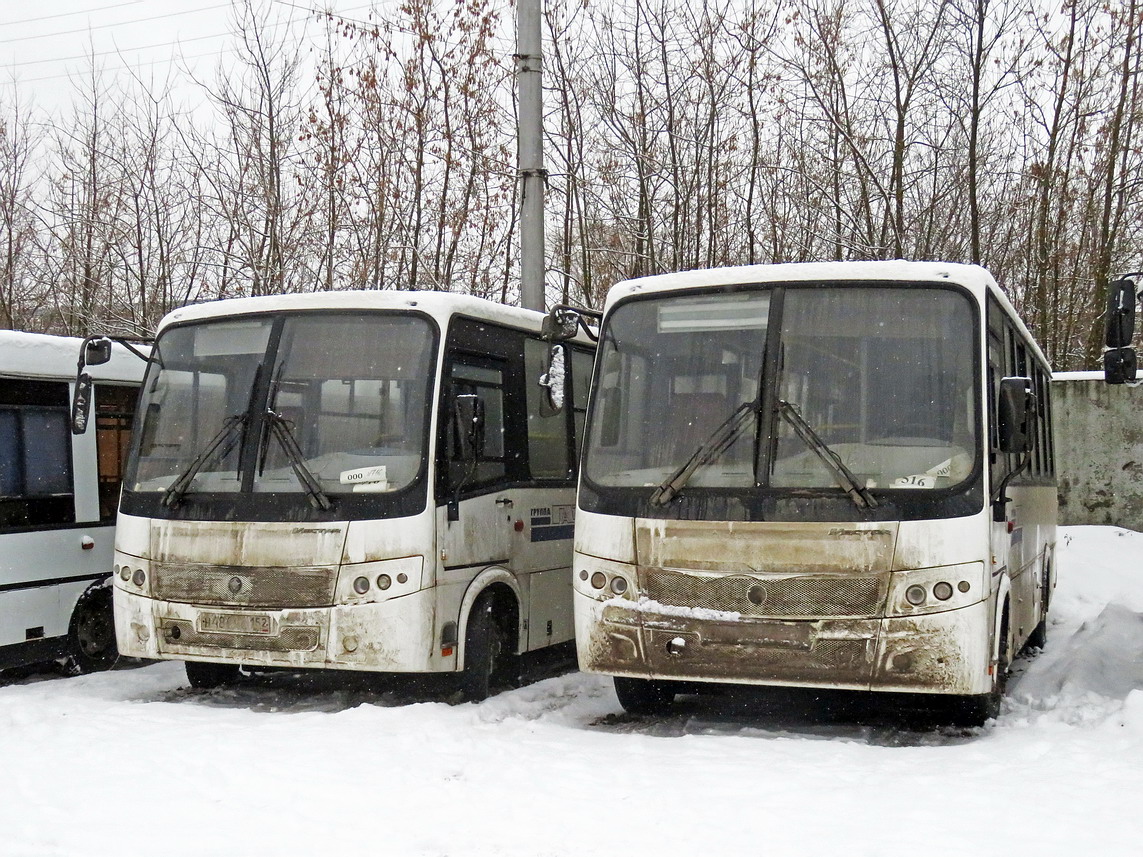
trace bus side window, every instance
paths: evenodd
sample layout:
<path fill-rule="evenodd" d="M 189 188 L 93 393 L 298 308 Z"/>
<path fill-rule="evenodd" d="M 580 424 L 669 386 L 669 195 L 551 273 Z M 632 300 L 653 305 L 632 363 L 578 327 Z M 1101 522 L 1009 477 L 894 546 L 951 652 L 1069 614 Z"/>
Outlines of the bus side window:
<path fill-rule="evenodd" d="M 568 439 L 568 417 L 564 410 L 556 412 L 544 407 L 544 401 L 549 392 L 538 382 L 544 371 L 551 346 L 543 341 L 528 339 L 524 341 L 528 439 L 528 456 L 530 476 L 534 479 L 568 479 L 571 475 L 571 463 Z"/>
<path fill-rule="evenodd" d="M 473 487 L 492 484 L 505 480 L 506 475 L 504 369 L 492 360 L 483 360 L 462 355 L 455 358 L 451 367 L 447 405 L 446 457 L 448 474 L 447 489 L 451 492 L 460 487 Z M 478 452 L 475 463 L 465 458 L 454 403 L 459 395 L 477 395 L 483 403 L 484 424 L 482 448 Z"/>
<path fill-rule="evenodd" d="M 594 359 L 593 353 L 578 349 L 572 349 L 572 403 L 575 446 L 577 461 L 583 444 L 586 416 Z"/>
<path fill-rule="evenodd" d="M 135 387 L 104 385 L 97 384 L 95 388 L 95 414 L 100 521 L 111 521 L 115 519 L 126 457 L 130 443 L 132 422 L 135 410 L 137 391 Z"/>
<path fill-rule="evenodd" d="M 0 383 L 0 528 L 18 528 L 75 522 L 67 383 L 7 380 Z"/>

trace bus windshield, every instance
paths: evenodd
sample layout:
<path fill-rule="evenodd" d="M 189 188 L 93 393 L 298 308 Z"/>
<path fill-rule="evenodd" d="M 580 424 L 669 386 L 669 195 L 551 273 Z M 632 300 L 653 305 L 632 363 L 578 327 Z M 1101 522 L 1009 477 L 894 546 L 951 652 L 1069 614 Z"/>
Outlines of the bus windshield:
<path fill-rule="evenodd" d="M 411 314 L 327 313 L 295 313 L 203 322 L 168 328 L 158 340 L 140 404 L 140 432 L 127 483 L 131 492 L 162 494 L 165 505 L 176 505 L 185 495 L 198 493 L 297 494 L 328 505 L 328 497 L 349 494 L 397 492 L 411 484 L 421 471 L 425 454 L 435 335 L 428 319 Z"/>
<path fill-rule="evenodd" d="M 978 443 L 974 313 L 968 296 L 947 287 L 818 284 L 812 287 L 783 286 L 691 295 L 668 294 L 621 303 L 610 315 L 601 336 L 599 372 L 585 460 L 585 477 L 599 488 L 645 488 L 654 507 L 690 490 L 759 488 L 848 493 L 861 508 L 877 505 L 869 492 L 895 490 L 937 491 L 959 485 L 975 471 Z"/>

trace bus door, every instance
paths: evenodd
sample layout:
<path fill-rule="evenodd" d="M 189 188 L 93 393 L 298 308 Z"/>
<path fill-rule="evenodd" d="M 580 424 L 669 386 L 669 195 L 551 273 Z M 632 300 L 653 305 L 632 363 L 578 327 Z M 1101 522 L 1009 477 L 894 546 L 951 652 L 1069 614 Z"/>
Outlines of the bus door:
<path fill-rule="evenodd" d="M 454 322 L 442 400 L 438 505 L 445 509 L 439 535 L 446 579 L 471 578 L 490 565 L 509 569 L 518 586 L 526 635 L 520 647 L 529 650 L 573 638 L 570 572 L 575 496 L 574 438 L 586 403 L 586 388 L 569 397 L 568 407 L 557 410 L 545 405 L 539 380 L 549 346 L 517 331 L 464 320 Z M 585 383 L 590 374 L 590 354 L 575 354 L 575 364 L 584 370 Z"/>
<path fill-rule="evenodd" d="M 518 498 L 508 474 L 510 461 L 505 420 L 506 388 L 509 371 L 508 361 L 491 356 L 453 352 L 448 363 L 440 422 L 443 426 L 441 476 L 438 481 L 438 503 L 444 502 L 446 521 L 440 533 L 441 551 L 446 572 L 470 570 L 475 575 L 484 566 L 502 566 L 514 571 L 511 553 L 513 518 Z"/>

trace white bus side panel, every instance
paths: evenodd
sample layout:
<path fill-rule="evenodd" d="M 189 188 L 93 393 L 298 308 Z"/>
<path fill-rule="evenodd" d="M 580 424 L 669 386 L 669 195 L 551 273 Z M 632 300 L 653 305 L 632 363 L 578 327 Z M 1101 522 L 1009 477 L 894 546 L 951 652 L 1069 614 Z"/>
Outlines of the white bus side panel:
<path fill-rule="evenodd" d="M 113 529 L 108 526 L 96 526 L 11 534 L 4 535 L 4 553 L 0 571 L 0 587 L 20 586 L 0 592 L 0 646 L 26 642 L 29 629 L 43 627 L 42 637 L 60 636 L 67 633 L 71 615 L 79 595 L 97 578 L 110 572 L 112 563 Z M 85 539 L 89 539 L 93 547 L 84 550 Z"/>

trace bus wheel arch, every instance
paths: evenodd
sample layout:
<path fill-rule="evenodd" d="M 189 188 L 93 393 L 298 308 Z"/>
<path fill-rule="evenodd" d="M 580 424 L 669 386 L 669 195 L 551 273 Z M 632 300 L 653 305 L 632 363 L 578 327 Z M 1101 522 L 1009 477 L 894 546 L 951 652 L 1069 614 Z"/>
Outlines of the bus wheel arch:
<path fill-rule="evenodd" d="M 108 580 L 104 579 L 89 586 L 77 600 L 69 622 L 68 647 L 64 669 L 69 673 L 75 675 L 111 669 L 119 659 L 115 632 L 112 590 Z"/>
<path fill-rule="evenodd" d="M 520 644 L 520 598 L 514 582 L 505 571 L 503 575 L 493 574 L 483 581 L 479 577 L 470 588 L 462 605 L 462 625 L 465 631 L 460 636 L 460 648 L 458 660 L 460 667 L 459 686 L 464 701 L 479 701 L 493 694 L 504 685 L 513 682 L 516 658 Z"/>

